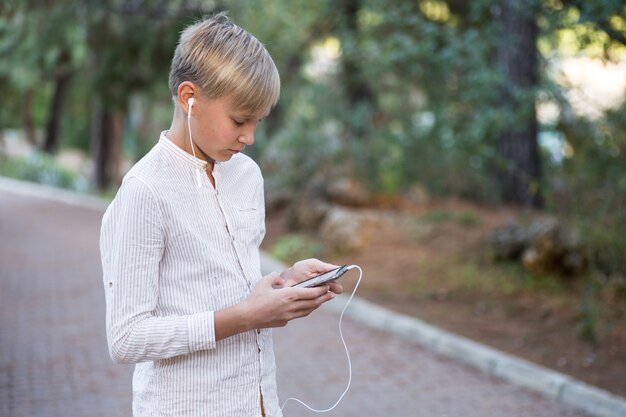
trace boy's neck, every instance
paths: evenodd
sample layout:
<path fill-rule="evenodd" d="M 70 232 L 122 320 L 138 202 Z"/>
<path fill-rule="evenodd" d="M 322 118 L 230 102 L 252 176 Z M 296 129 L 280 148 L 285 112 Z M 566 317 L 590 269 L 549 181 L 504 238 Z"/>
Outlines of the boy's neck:
<path fill-rule="evenodd" d="M 188 140 L 186 120 L 182 122 L 177 118 L 175 117 L 167 133 L 168 138 L 176 145 L 191 155 L 193 155 L 189 139 Z M 207 162 L 206 172 L 210 180 L 214 185 L 214 179 L 212 174 L 214 167 L 215 161 L 203 152 L 199 147 L 195 146 L 196 156 L 197 158 Z"/>
<path fill-rule="evenodd" d="M 179 147 L 188 153 L 194 156 L 194 153 L 191 148 L 186 121 L 182 122 L 175 118 L 172 123 L 168 131 L 168 138 Z M 195 155 L 197 158 L 207 162 L 212 168 L 215 162 L 214 160 L 207 155 L 196 145 L 195 147 Z"/>

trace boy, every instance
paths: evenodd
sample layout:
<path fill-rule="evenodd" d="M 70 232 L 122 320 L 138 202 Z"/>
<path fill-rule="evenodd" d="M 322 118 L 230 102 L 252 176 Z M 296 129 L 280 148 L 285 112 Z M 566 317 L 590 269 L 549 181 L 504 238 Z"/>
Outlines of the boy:
<path fill-rule="evenodd" d="M 292 319 L 305 316 L 342 290 L 338 283 L 310 289 L 290 288 L 293 284 L 336 267 L 314 259 L 300 261 L 279 275 L 275 272 L 263 278 L 260 273 L 259 246 L 265 233 L 264 218 L 263 180 L 258 166 L 240 151 L 254 142 L 254 130 L 278 100 L 280 85 L 278 73 L 270 55 L 256 38 L 220 14 L 191 26 L 183 31 L 172 62 L 169 83 L 175 106 L 172 124 L 152 150 L 128 172 L 118 193 L 103 217 L 100 243 L 105 286 L 107 339 L 112 358 L 119 363 L 136 363 L 133 379 L 133 416 L 229 416 L 281 416 L 276 391 L 275 366 L 270 327 L 283 326 Z"/>

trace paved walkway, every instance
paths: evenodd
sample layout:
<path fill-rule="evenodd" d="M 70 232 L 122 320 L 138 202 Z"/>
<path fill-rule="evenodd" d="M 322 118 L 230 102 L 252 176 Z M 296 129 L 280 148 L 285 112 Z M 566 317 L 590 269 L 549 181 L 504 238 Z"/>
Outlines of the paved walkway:
<path fill-rule="evenodd" d="M 108 356 L 104 330 L 104 300 L 98 251 L 99 226 L 102 212 L 0 191 L 0 417 L 40 417 L 130 416 L 132 367 L 113 364 Z M 438 356 L 418 346 L 345 319 L 344 333 L 351 352 L 353 368 L 352 386 L 342 403 L 327 416 L 389 417 L 446 416 L 462 417 L 515 416 L 584 417 L 582 413 Z M 337 329 L 338 316 L 330 311 L 322 310 L 275 332 L 279 390 L 281 400 L 294 395 L 314 407 L 325 408 L 334 403 L 347 381 L 347 364 Z M 301 417 L 318 415 L 291 401 L 284 410 L 287 417 Z"/>

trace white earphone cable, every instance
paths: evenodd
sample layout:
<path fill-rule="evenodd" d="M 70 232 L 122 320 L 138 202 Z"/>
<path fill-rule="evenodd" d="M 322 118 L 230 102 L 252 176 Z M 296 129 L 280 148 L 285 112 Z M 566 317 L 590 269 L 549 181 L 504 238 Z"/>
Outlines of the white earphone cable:
<path fill-rule="evenodd" d="M 194 98 L 190 98 L 188 102 L 187 121 L 188 122 L 189 138 L 191 146 L 193 156 L 196 157 L 195 151 L 192 138 L 191 123 L 191 110 L 193 106 L 194 100 Z"/>
<path fill-rule="evenodd" d="M 189 135 L 189 139 L 192 151 L 194 158 L 197 158 L 196 155 L 192 137 L 191 120 L 191 110 L 193 106 L 195 100 L 193 97 L 188 100 L 187 120 Z M 198 188 L 202 188 L 203 179 L 202 174 L 203 176 L 203 170 L 199 168 L 196 172 L 196 181 Z"/>
<path fill-rule="evenodd" d="M 345 350 L 348 362 L 349 376 L 347 385 L 345 389 L 334 405 L 326 409 L 321 410 L 315 409 L 311 407 L 299 399 L 291 397 L 286 400 L 281 407 L 281 411 L 283 410 L 288 401 L 293 400 L 303 405 L 310 410 L 317 413 L 324 413 L 333 410 L 342 400 L 350 388 L 352 377 L 352 370 L 351 361 L 347 345 L 344 338 L 342 330 L 342 320 L 345 312 L 351 301 L 352 300 L 361 281 L 362 275 L 362 269 L 357 265 L 350 265 L 347 269 L 358 269 L 359 273 L 358 280 L 346 304 L 341 312 L 339 320 L 339 334 Z"/>

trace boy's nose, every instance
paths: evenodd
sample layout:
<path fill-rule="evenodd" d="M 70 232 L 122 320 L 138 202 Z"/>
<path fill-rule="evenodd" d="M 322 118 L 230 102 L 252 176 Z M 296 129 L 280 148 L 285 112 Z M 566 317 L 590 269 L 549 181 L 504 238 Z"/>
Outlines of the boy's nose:
<path fill-rule="evenodd" d="M 250 146 L 254 144 L 254 132 L 247 132 L 249 133 L 242 134 L 238 139 L 239 142 L 245 144 L 245 145 Z"/>

